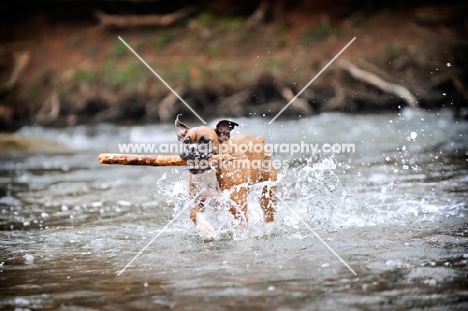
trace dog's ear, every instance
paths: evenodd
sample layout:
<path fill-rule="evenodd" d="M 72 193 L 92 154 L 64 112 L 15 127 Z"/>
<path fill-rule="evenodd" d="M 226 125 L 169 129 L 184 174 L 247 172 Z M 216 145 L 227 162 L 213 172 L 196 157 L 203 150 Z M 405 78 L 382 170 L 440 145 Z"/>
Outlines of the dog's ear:
<path fill-rule="evenodd" d="M 188 126 L 183 123 L 179 121 L 179 116 L 180 118 L 181 114 L 178 114 L 175 121 L 175 130 L 177 135 L 178 141 L 182 141 L 185 137 L 189 128 Z"/>
<path fill-rule="evenodd" d="M 217 125 L 215 129 L 216 132 L 220 141 L 223 142 L 229 140 L 230 136 L 230 132 L 232 131 L 235 126 L 240 126 L 236 123 L 231 121 L 225 120 L 221 120 Z"/>

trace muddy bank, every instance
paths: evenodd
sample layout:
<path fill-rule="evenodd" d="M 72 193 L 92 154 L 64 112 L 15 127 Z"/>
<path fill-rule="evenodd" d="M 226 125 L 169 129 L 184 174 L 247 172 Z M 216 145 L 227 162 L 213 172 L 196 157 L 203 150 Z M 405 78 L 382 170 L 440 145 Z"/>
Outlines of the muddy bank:
<path fill-rule="evenodd" d="M 27 124 L 54 126 L 69 126 L 104 122 L 119 123 L 152 123 L 172 121 L 177 113 L 193 116 L 186 104 L 204 117 L 269 115 L 273 117 L 298 94 L 297 99 L 282 113 L 283 117 L 297 117 L 331 111 L 360 112 L 397 111 L 406 106 L 419 107 L 430 110 L 452 109 L 456 118 L 465 118 L 468 100 L 467 33 L 464 16 L 468 6 L 453 4 L 425 6 L 398 3 L 379 6 L 348 4 L 346 11 L 341 7 L 316 7 L 304 0 L 304 3 L 284 7 L 278 17 L 260 20 L 252 25 L 255 14 L 262 6 L 223 14 L 209 6 L 186 7 L 183 3 L 178 7 L 148 9 L 146 15 L 126 4 L 116 11 L 111 5 L 88 5 L 75 12 L 72 4 L 54 9 L 50 5 L 38 12 L 31 9 L 26 17 L 6 19 L 6 30 L 1 31 L 0 98 L 0 124 L 2 129 L 14 129 Z M 117 38 L 122 37 L 184 100 L 184 104 Z M 332 65 L 301 93 L 299 93 L 353 37 L 357 38 Z M 162 22 L 167 24 L 146 25 L 142 22 Z"/>

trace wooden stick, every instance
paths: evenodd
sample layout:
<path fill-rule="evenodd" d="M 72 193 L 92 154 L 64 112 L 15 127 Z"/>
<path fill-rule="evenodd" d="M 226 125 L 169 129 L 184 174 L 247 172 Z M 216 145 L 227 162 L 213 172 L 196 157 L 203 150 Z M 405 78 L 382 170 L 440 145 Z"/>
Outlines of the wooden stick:
<path fill-rule="evenodd" d="M 185 166 L 187 163 L 187 161 L 182 159 L 179 155 L 148 155 L 126 154 L 109 153 L 99 154 L 98 159 L 101 164 L 133 165 L 146 166 Z M 230 161 L 234 158 L 230 155 L 214 155 L 208 160 L 210 163 L 222 160 Z"/>
<path fill-rule="evenodd" d="M 130 27 L 153 26 L 160 26 L 165 27 L 169 26 L 173 24 L 182 18 L 195 11 L 195 7 L 186 7 L 172 13 L 163 15 L 121 15 L 107 14 L 103 12 L 98 10 L 94 12 L 95 17 L 99 20 L 101 25 L 105 27 L 111 27 L 126 28 Z"/>

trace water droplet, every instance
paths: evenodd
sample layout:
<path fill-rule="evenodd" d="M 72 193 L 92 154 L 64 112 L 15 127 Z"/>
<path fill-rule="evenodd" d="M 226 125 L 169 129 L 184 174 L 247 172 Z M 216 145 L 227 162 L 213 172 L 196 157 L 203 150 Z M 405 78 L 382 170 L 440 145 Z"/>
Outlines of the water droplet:
<path fill-rule="evenodd" d="M 451 63 L 447 63 L 447 65 L 446 63 L 447 67 L 451 67 Z"/>
<path fill-rule="evenodd" d="M 117 204 L 121 207 L 129 207 L 131 206 L 131 202 L 123 200 L 119 200 L 118 202 L 117 200 Z"/>
<path fill-rule="evenodd" d="M 410 136 L 412 140 L 413 138 L 413 140 L 416 139 L 417 135 L 417 133 L 415 132 L 411 132 Z"/>

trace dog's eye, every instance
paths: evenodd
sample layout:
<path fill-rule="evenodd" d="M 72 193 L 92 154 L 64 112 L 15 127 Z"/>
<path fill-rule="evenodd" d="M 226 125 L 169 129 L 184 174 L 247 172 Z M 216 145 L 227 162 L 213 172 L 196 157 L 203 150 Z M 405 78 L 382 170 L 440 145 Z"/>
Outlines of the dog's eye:
<path fill-rule="evenodd" d="M 184 140 L 183 143 L 187 145 L 191 143 L 189 138 L 188 138 Z"/>
<path fill-rule="evenodd" d="M 199 142 L 199 143 L 204 144 L 209 144 L 211 140 L 206 137 L 202 137 L 202 138 Z"/>

